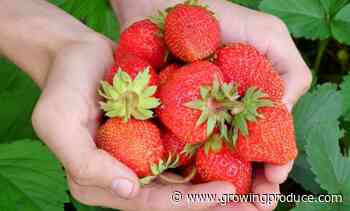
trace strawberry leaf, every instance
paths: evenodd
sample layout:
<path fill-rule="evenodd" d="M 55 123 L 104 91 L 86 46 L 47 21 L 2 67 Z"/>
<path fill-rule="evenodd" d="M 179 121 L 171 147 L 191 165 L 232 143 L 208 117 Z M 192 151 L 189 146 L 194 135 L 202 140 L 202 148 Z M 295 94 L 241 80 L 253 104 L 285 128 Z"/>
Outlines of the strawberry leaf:
<path fill-rule="evenodd" d="M 259 7 L 263 11 L 275 15 L 281 18 L 287 25 L 291 33 L 296 37 L 302 37 L 310 39 L 325 39 L 331 36 L 329 22 L 328 24 L 327 19 L 328 15 L 320 1 L 321 0 L 263 0 Z"/>
<path fill-rule="evenodd" d="M 50 0 L 54 3 L 66 11 L 97 32 L 101 33 L 113 40 L 117 40 L 119 37 L 120 29 L 119 24 L 115 15 L 112 9 L 109 4 L 109 1 L 97 1 L 75 0 L 64 1 L 54 0 Z"/>
<path fill-rule="evenodd" d="M 300 184 L 306 189 L 312 192 L 317 193 L 321 192 L 321 188 L 316 182 L 314 173 L 310 171 L 310 166 L 306 159 L 307 157 L 304 150 L 306 139 L 309 135 L 311 129 L 320 124 L 329 122 L 333 122 L 334 126 L 338 124 L 338 119 L 342 113 L 341 104 L 341 99 L 339 94 L 337 91 L 337 86 L 332 84 L 326 84 L 316 87 L 314 90 L 307 93 L 297 103 L 293 110 L 294 123 L 295 127 L 299 152 L 299 155 L 295 163 L 291 176 L 296 182 Z"/>
<path fill-rule="evenodd" d="M 339 140 L 342 136 L 342 132 L 338 126 L 334 126 L 334 123 L 330 122 L 315 126 L 311 131 L 307 139 L 307 144 L 305 148 L 308 158 L 307 158 L 312 170 L 316 176 L 318 182 L 324 190 L 327 190 L 331 194 L 342 194 L 342 201 L 333 203 L 328 205 L 333 207 L 332 211 L 345 211 L 350 209 L 350 179 L 349 181 L 350 174 L 350 158 L 342 155 L 340 151 Z"/>
<path fill-rule="evenodd" d="M 258 9 L 258 7 L 260 3 L 263 0 L 229 0 L 233 3 L 239 4 L 243 6 L 248 7 L 252 9 Z"/>
<path fill-rule="evenodd" d="M 325 203 L 314 203 L 316 202 L 309 203 L 303 202 L 305 203 L 298 203 L 296 208 L 295 208 L 290 211 L 342 211 L 338 209 L 337 209 L 333 206 L 331 204 Z M 348 210 L 343 210 L 346 211 Z"/>
<path fill-rule="evenodd" d="M 307 159 L 310 165 L 312 170 L 316 176 L 318 182 L 322 188 L 326 190 L 330 193 L 344 193 L 348 192 L 350 195 L 350 180 L 347 179 L 350 177 L 350 159 L 343 157 L 340 152 L 339 143 L 339 139 L 341 138 L 342 134 L 338 126 L 334 126 L 334 124 L 330 122 L 331 123 L 324 123 L 316 126 L 310 130 L 310 134 L 307 138 L 307 143 L 305 147 L 306 154 L 308 155 Z"/>
<path fill-rule="evenodd" d="M 40 94 L 40 90 L 30 78 L 26 74 L 22 72 L 12 63 L 4 59 L 0 59 L 0 103 L 1 107 L 0 112 L 0 142 L 9 142 L 12 140 L 16 140 L 26 138 L 31 138 L 35 139 L 36 135 L 31 124 L 31 117 L 34 106 Z"/>
<path fill-rule="evenodd" d="M 337 1 L 331 0 L 320 0 L 321 3 L 325 10 L 326 10 L 327 14 L 329 14 L 329 18 L 331 18 L 341 9 L 350 1 L 348 0 L 335 0 Z"/>
<path fill-rule="evenodd" d="M 340 92 L 342 99 L 342 101 L 343 115 L 346 121 L 350 121 L 350 74 L 346 76 L 340 86 L 341 89 Z"/>
<path fill-rule="evenodd" d="M 46 147 L 39 142 L 36 142 L 28 140 L 23 140 L 8 144 L 0 144 L 0 185 L 1 189 L 0 194 L 0 210 L 14 210 L 37 211 L 64 211 L 64 203 L 70 201 L 66 192 L 68 188 L 65 181 L 64 173 L 59 163 Z"/>
<path fill-rule="evenodd" d="M 350 44 L 350 26 L 349 28 L 350 22 L 350 4 L 348 4 L 348 5 L 341 9 L 336 15 L 332 21 L 332 31 L 333 35 L 339 42 L 348 44 L 349 46 Z"/>

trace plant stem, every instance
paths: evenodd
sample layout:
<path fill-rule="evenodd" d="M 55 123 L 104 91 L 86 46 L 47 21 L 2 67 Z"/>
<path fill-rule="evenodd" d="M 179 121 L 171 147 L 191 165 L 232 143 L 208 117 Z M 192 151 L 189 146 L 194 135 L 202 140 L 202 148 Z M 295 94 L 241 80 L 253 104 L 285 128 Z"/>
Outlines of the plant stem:
<path fill-rule="evenodd" d="M 329 42 L 329 39 L 324 39 L 326 40 L 320 40 L 318 45 L 318 49 L 317 56 L 314 63 L 313 69 L 316 74 L 319 70 L 323 56 Z"/>
<path fill-rule="evenodd" d="M 159 175 L 159 178 L 164 181 L 171 184 L 184 184 L 189 182 L 193 179 L 196 174 L 197 173 L 196 168 L 193 168 L 191 172 L 187 177 L 179 179 L 177 178 L 173 178 L 166 176 L 162 174 Z"/>

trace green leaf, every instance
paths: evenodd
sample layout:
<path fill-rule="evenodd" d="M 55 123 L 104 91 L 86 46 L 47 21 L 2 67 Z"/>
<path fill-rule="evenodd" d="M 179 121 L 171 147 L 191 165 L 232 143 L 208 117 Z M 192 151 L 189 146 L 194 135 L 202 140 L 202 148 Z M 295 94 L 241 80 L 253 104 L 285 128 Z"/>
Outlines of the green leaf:
<path fill-rule="evenodd" d="M 341 138 L 342 134 L 338 126 L 331 123 L 324 123 L 316 126 L 311 130 L 309 135 L 307 139 L 307 144 L 305 148 L 306 152 L 308 156 L 307 160 L 309 161 L 312 170 L 316 176 L 318 181 L 323 189 L 327 190 L 330 193 L 342 193 L 350 197 L 350 159 L 343 156 L 340 151 L 339 144 L 339 139 Z"/>
<path fill-rule="evenodd" d="M 292 178 L 301 185 L 307 190 L 312 192 L 313 193 L 318 194 L 324 192 L 316 181 L 315 179 L 315 175 L 310 169 L 310 165 L 307 160 L 307 156 L 305 152 L 304 151 L 299 153 L 297 160 L 295 161 L 293 170 L 290 175 L 291 179 Z"/>
<path fill-rule="evenodd" d="M 320 0 L 321 3 L 323 7 L 328 15 L 328 18 L 330 18 L 332 17 L 350 1 L 348 0 Z"/>
<path fill-rule="evenodd" d="M 350 121 L 350 74 L 346 76 L 340 86 L 341 90 L 340 89 L 340 94 L 342 98 L 342 101 L 343 115 L 345 119 L 345 120 Z"/>
<path fill-rule="evenodd" d="M 305 144 L 305 140 L 311 128 L 315 126 L 324 122 L 337 122 L 338 118 L 340 117 L 342 112 L 341 99 L 340 95 L 337 91 L 337 86 L 333 84 L 328 83 L 317 87 L 312 91 L 304 95 L 298 102 L 294 108 L 293 111 L 294 122 L 295 126 L 299 149 L 299 150 L 303 150 Z"/>
<path fill-rule="evenodd" d="M 113 10 L 109 4 L 109 1 L 97 1 L 75 0 L 70 0 L 58 5 L 66 11 L 97 32 L 101 33 L 113 40 L 117 40 L 119 38 L 120 28 L 119 24 Z"/>
<path fill-rule="evenodd" d="M 296 208 L 295 208 L 290 211 L 336 211 L 332 205 L 327 203 L 320 203 L 312 202 L 314 203 L 309 203 L 303 202 L 305 203 L 298 203 Z"/>
<path fill-rule="evenodd" d="M 22 72 L 12 63 L 4 59 L 0 59 L 0 120 L 0 143 L 6 141 L 6 142 L 26 138 L 36 138 L 36 136 L 31 125 L 31 117 L 34 106 L 40 94 L 40 90 L 28 76 Z"/>
<path fill-rule="evenodd" d="M 310 39 L 327 39 L 330 35 L 330 27 L 327 21 L 327 15 L 322 5 L 319 0 L 263 0 L 259 7 L 263 11 L 275 15 L 281 18 L 287 25 L 291 33 L 296 37 L 302 37 Z"/>
<path fill-rule="evenodd" d="M 340 42 L 343 43 L 350 45 L 350 26 L 349 28 L 350 22 L 350 4 L 349 4 L 346 6 L 337 13 L 335 17 L 332 21 L 331 26 L 333 36 Z"/>
<path fill-rule="evenodd" d="M 59 6 L 63 4 L 63 2 L 64 4 L 66 0 L 49 0 L 47 1 L 57 6 Z"/>
<path fill-rule="evenodd" d="M 243 6 L 248 7 L 252 9 L 258 9 L 259 3 L 260 5 L 261 0 L 230 0 L 231 2 L 242 5 Z"/>
<path fill-rule="evenodd" d="M 0 210 L 37 211 L 64 211 L 64 203 L 69 201 L 66 184 L 63 171 L 59 163 L 46 147 L 39 142 L 36 142 L 28 140 L 23 140 L 8 144 L 0 144 L 0 185 L 1 189 L 0 194 Z"/>
<path fill-rule="evenodd" d="M 306 139 L 309 135 L 311 129 L 320 124 L 328 122 L 333 122 L 334 125 L 337 125 L 337 121 L 342 112 L 341 105 L 341 99 L 339 94 L 337 91 L 337 86 L 332 84 L 325 84 L 315 88 L 314 90 L 304 95 L 297 103 L 293 110 L 294 123 L 295 127 L 299 152 L 299 155 L 295 163 L 291 176 L 296 182 L 300 184 L 306 189 L 312 192 L 317 193 L 321 192 L 320 186 L 316 183 L 314 174 L 311 171 L 305 155 L 304 147 L 306 143 Z"/>

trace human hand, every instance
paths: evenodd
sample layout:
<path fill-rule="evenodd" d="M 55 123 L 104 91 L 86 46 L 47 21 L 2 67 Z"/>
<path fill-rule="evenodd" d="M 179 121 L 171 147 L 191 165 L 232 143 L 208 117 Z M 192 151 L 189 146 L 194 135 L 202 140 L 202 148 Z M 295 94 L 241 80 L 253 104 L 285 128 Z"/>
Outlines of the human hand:
<path fill-rule="evenodd" d="M 276 17 L 239 6 L 223 0 L 212 1 L 208 0 L 200 1 L 209 6 L 209 9 L 213 11 L 220 22 L 222 33 L 223 43 L 236 42 L 240 42 L 247 43 L 254 46 L 270 60 L 276 71 L 278 71 L 285 84 L 285 92 L 283 100 L 291 112 L 293 106 L 302 95 L 309 89 L 312 79 L 311 73 L 308 67 L 303 60 L 290 35 L 287 28 L 283 22 Z M 138 7 L 131 7 L 132 1 L 124 2 L 116 0 L 111 0 L 112 3 L 115 8 L 124 28 L 136 21 L 142 19 L 170 6 L 184 1 L 180 0 L 163 1 L 161 0 L 152 0 L 138 1 Z M 285 165 L 276 165 L 266 164 L 260 169 L 255 172 L 255 177 L 252 191 L 259 194 L 268 193 L 279 193 L 279 184 L 283 183 L 292 169 L 293 161 Z M 268 211 L 272 210 L 277 206 L 276 202 L 264 205 L 263 203 L 256 202 L 252 204 L 243 203 L 229 207 L 218 207 L 217 210 L 264 211 Z"/>
<path fill-rule="evenodd" d="M 99 125 L 98 120 L 100 116 L 97 93 L 99 82 L 102 78 L 105 70 L 113 64 L 113 50 L 112 45 L 109 41 L 102 39 L 95 39 L 90 42 L 82 43 L 66 47 L 56 55 L 54 60 L 41 96 L 35 110 L 33 117 L 33 124 L 38 134 L 56 155 L 63 164 L 66 170 L 71 193 L 78 200 L 85 204 L 108 207 L 125 210 L 192 210 L 209 207 L 216 204 L 199 204 L 189 207 L 186 203 L 182 206 L 175 206 L 169 198 L 174 191 L 180 191 L 184 194 L 191 192 L 221 192 L 226 193 L 234 191 L 233 187 L 229 184 L 217 182 L 193 186 L 186 185 L 180 186 L 171 186 L 160 184 L 153 184 L 140 189 L 137 176 L 128 168 L 104 151 L 97 149 L 94 140 L 96 130 Z"/>

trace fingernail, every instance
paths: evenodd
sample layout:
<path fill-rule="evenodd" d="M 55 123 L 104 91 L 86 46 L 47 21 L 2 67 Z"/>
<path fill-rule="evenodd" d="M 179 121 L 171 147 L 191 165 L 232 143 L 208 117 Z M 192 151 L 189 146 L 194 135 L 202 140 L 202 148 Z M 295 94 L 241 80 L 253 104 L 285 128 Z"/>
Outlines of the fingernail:
<path fill-rule="evenodd" d="M 112 190 L 114 193 L 115 194 L 122 198 L 127 199 L 129 199 L 130 198 L 133 191 L 134 187 L 133 183 L 127 179 L 117 179 L 113 181 L 112 186 Z"/>

